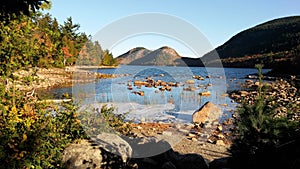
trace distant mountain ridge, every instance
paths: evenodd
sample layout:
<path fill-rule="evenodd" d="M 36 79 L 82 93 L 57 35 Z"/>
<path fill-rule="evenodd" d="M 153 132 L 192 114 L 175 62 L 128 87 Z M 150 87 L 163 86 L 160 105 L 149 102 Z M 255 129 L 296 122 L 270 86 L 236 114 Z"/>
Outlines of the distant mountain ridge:
<path fill-rule="evenodd" d="M 151 51 L 143 47 L 136 47 L 121 55 L 116 58 L 119 64 L 123 64 L 125 65 L 129 64 L 137 59 L 139 59 L 150 53 Z"/>
<path fill-rule="evenodd" d="M 264 68 L 272 68 L 274 72 L 290 74 L 300 74 L 300 16 L 292 16 L 272 20 L 258 25 L 243 31 L 235 35 L 222 45 L 204 55 L 202 58 L 194 58 L 182 57 L 173 49 L 166 46 L 153 51 L 140 47 L 132 49 L 117 58 L 120 64 L 139 65 L 156 65 L 179 66 L 206 66 L 210 67 L 219 66 L 221 61 L 224 67 L 248 67 L 252 68 L 259 63 L 264 64 Z"/>
<path fill-rule="evenodd" d="M 173 49 L 172 48 L 167 46 L 164 46 L 160 48 L 153 51 L 149 50 L 145 48 L 141 47 L 134 48 L 116 58 L 119 64 L 128 65 L 147 65 L 168 66 L 186 66 L 185 62 L 183 61 L 181 56 Z"/>

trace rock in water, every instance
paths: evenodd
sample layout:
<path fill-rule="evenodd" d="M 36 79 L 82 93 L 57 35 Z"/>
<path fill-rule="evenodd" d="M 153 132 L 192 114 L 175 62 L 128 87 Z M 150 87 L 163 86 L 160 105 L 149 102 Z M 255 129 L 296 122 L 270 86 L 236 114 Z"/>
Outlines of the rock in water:
<path fill-rule="evenodd" d="M 213 116 L 214 114 L 218 115 L 215 117 L 218 117 L 221 113 L 221 109 L 216 105 L 210 102 L 206 102 L 199 110 L 193 113 L 192 118 L 193 123 L 197 123 L 201 124 L 200 123 L 204 124 L 208 119 L 209 116 Z M 213 120 L 215 119 L 210 119 Z"/>
<path fill-rule="evenodd" d="M 199 95 L 202 96 L 207 96 L 207 97 L 211 95 L 210 92 L 211 91 L 207 91 L 205 92 L 200 92 Z"/>
<path fill-rule="evenodd" d="M 196 82 L 193 80 L 186 80 L 185 83 L 188 84 L 194 84 Z"/>

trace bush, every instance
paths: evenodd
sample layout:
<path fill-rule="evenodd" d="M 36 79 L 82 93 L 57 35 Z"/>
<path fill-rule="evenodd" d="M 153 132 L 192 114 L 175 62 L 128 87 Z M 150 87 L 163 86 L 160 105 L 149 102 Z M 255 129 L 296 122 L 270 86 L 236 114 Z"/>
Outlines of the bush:
<path fill-rule="evenodd" d="M 233 167 L 236 168 L 291 168 L 295 169 L 300 163 L 299 153 L 300 147 L 299 148 L 300 130 L 300 122 L 289 119 L 289 116 L 285 117 L 279 117 L 275 118 L 275 106 L 270 108 L 266 103 L 275 99 L 271 97 L 266 99 L 264 91 L 266 90 L 266 86 L 259 86 L 258 91 L 259 95 L 257 96 L 253 105 L 243 103 L 241 108 L 237 109 L 239 114 L 236 120 L 236 132 L 235 130 L 236 138 L 230 149 L 230 151 L 233 157 Z M 257 66 L 259 73 L 259 79 L 261 85 L 262 83 L 262 76 L 261 72 L 262 66 Z M 288 112 L 295 111 L 294 107 L 299 107 L 300 105 L 294 105 L 285 108 L 289 109 Z"/>
<path fill-rule="evenodd" d="M 5 78 L 0 80 L 0 127 L 0 159 L 1 163 L 0 168 L 62 168 L 61 159 L 62 153 L 67 145 L 79 139 L 88 139 L 89 137 L 86 133 L 92 129 L 99 134 L 99 132 L 110 131 L 125 134 L 130 132 L 130 125 L 124 122 L 126 114 L 114 115 L 114 107 L 103 106 L 101 109 L 96 109 L 94 116 L 89 112 L 83 110 L 79 113 L 79 109 L 72 101 L 55 104 L 36 101 L 37 97 L 27 96 L 22 92 L 13 87 L 4 86 Z"/>
<path fill-rule="evenodd" d="M 64 103 L 56 105 L 52 104 L 38 103 L 31 97 L 27 97 L 18 90 L 13 88 L 7 89 L 1 83 L 0 88 L 0 146 L 0 158 L 1 164 L 0 168 L 61 168 L 60 159 L 61 161 L 61 155 L 66 145 L 77 139 L 85 138 L 85 135 L 76 114 L 77 108 L 73 103 Z"/>
<path fill-rule="evenodd" d="M 115 107 L 105 105 L 100 108 L 102 109 L 96 108 L 96 109 L 89 107 L 83 111 L 81 111 L 78 115 L 81 120 L 81 122 L 86 132 L 89 136 L 94 136 L 99 134 L 103 132 L 115 133 L 117 134 L 130 135 L 131 128 L 130 123 L 126 123 L 125 120 L 127 113 L 121 114 L 116 114 L 114 113 L 115 109 Z"/>

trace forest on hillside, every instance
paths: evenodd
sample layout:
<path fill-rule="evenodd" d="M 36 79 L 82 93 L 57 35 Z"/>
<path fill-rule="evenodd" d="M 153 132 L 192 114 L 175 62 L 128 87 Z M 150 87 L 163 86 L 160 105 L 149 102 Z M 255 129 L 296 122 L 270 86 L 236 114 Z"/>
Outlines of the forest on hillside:
<path fill-rule="evenodd" d="M 18 2 L 10 1 L 5 1 L 0 5 L 2 6 L 0 18 L 0 75 L 6 75 L 21 68 L 40 67 L 48 68 L 51 67 L 60 67 L 71 66 L 76 64 L 81 65 L 117 65 L 117 63 L 110 52 L 107 50 L 103 50 L 99 42 L 93 42 L 90 36 L 83 32 L 79 32 L 80 25 L 73 22 L 72 17 L 66 18 L 63 24 L 59 24 L 56 18 L 53 17 L 48 13 L 43 12 L 51 8 L 51 3 L 46 3 L 43 1 L 36 1 L 42 4 L 37 8 L 44 10 L 28 10 L 28 6 L 23 7 L 24 4 L 20 3 L 22 5 L 14 5 Z M 31 9 L 36 9 L 33 3 Z M 28 1 L 27 5 L 31 5 Z"/>
<path fill-rule="evenodd" d="M 290 17 L 279 18 L 258 25 L 243 31 L 234 36 L 222 45 L 216 48 L 216 51 L 222 62 L 224 67 L 254 67 L 255 64 L 263 64 L 265 68 L 272 68 L 274 72 L 278 73 L 293 74 L 299 74 L 300 55 L 300 16 L 292 16 Z M 209 63 L 213 63 L 212 59 L 215 54 L 214 52 L 210 52 L 203 56 L 203 60 Z"/>

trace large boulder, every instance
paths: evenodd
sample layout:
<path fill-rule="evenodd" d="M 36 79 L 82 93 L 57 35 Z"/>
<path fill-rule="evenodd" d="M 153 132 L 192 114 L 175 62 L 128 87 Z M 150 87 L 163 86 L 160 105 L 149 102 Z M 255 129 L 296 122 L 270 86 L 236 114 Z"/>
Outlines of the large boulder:
<path fill-rule="evenodd" d="M 218 118 L 221 114 L 222 113 L 220 108 L 216 105 L 210 102 L 206 102 L 201 108 L 193 113 L 192 118 L 193 123 L 205 124 L 207 120 L 208 121 L 213 120 L 219 119 Z"/>
<path fill-rule="evenodd" d="M 96 168 L 100 168 L 103 159 L 102 156 L 101 151 L 99 146 L 93 145 L 88 141 L 86 140 L 81 140 L 80 143 L 74 143 L 68 146 L 65 150 L 63 154 L 62 162 L 63 162 L 65 168 L 70 169 L 77 169 Z"/>
<path fill-rule="evenodd" d="M 102 133 L 89 140 L 83 140 L 78 143 L 74 143 L 69 145 L 65 150 L 63 154 L 62 162 L 63 162 L 65 168 L 72 169 L 101 168 L 101 167 L 108 168 L 119 168 L 123 166 L 132 155 L 132 150 L 130 145 L 118 135 L 111 133 Z"/>
<path fill-rule="evenodd" d="M 95 143 L 108 152 L 110 152 L 117 155 L 121 157 L 124 163 L 128 160 L 127 159 L 131 157 L 132 155 L 132 149 L 128 142 L 126 141 L 116 134 L 112 133 L 102 133 L 93 138 L 92 138 Z"/>
<path fill-rule="evenodd" d="M 147 169 L 208 169 L 208 166 L 203 157 L 198 154 L 180 154 L 172 149 L 171 145 L 166 141 L 153 137 L 141 139 L 124 138 L 127 142 L 120 137 L 119 136 L 107 133 L 104 133 L 92 138 L 93 141 L 82 140 L 80 143 L 74 143 L 68 146 L 64 151 L 62 161 L 64 165 L 64 168 L 71 169 L 101 168 L 112 169 L 118 169 L 123 168 L 134 169 L 138 168 Z M 129 147 L 128 141 L 130 143 Z"/>

